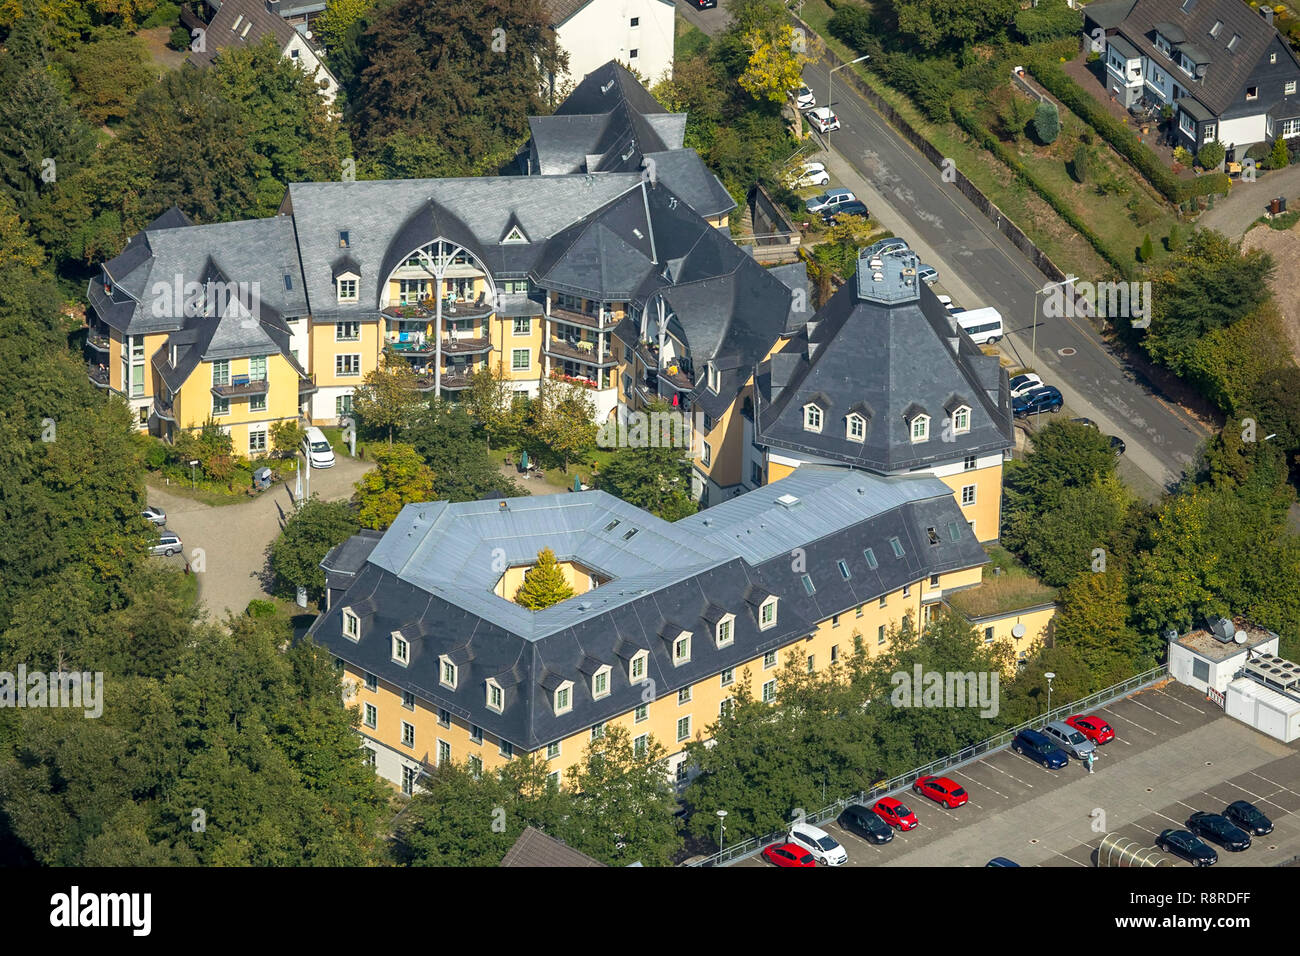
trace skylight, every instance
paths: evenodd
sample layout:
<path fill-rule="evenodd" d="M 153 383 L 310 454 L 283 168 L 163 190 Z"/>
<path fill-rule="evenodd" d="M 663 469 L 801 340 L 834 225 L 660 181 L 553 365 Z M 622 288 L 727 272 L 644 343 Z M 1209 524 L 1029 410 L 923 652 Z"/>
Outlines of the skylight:
<path fill-rule="evenodd" d="M 869 569 L 874 570 L 878 568 L 878 562 L 872 548 L 866 548 L 863 553 Z"/>
<path fill-rule="evenodd" d="M 894 554 L 898 559 L 904 556 L 905 552 L 900 540 L 898 537 L 890 537 L 889 542 Z"/>

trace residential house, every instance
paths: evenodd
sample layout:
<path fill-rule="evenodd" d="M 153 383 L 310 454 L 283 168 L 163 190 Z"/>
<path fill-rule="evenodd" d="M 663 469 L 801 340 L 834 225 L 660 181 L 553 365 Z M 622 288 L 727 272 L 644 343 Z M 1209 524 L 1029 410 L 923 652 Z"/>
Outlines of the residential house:
<path fill-rule="evenodd" d="M 326 608 L 309 630 L 310 637 L 335 656 L 349 704 L 360 707 L 362 744 L 375 771 L 410 794 L 428 769 L 451 760 L 487 772 L 524 753 L 543 757 L 556 784 L 609 725 L 624 726 L 639 749 L 652 737 L 669 750 L 669 773 L 680 782 L 690 777 L 685 744 L 702 739 L 742 686 L 758 700 L 775 698 L 777 668 L 789 664 L 819 673 L 856 649 L 873 656 L 888 651 L 891 629 L 908 617 L 919 625 L 953 592 L 978 584 L 986 556 L 944 483 L 932 477 L 887 478 L 830 466 L 807 466 L 781 481 L 670 524 L 600 491 L 463 503 L 433 502 L 406 506 L 387 532 L 357 535 L 325 556 Z M 544 610 L 531 611 L 513 602 L 515 589 L 544 546 L 554 552 L 576 595 Z M 792 566 L 792 548 L 805 560 Z"/>
<path fill-rule="evenodd" d="M 1226 147 L 1229 160 L 1241 161 L 1251 146 L 1300 136 L 1300 60 L 1273 24 L 1273 10 L 1264 4 L 1257 11 L 1238 0 L 1122 0 L 1084 6 L 1086 40 L 1104 57 L 1107 94 L 1125 108 L 1170 106 L 1175 112 L 1176 143 L 1195 153 L 1202 145 L 1218 141 Z"/>
<path fill-rule="evenodd" d="M 1008 379 L 996 356 L 983 355 L 918 275 L 915 253 L 871 259 L 861 254 L 855 278 L 844 284 L 815 315 L 756 371 L 753 408 L 744 416 L 745 482 L 750 488 L 780 481 L 806 465 L 837 465 L 885 476 L 932 475 L 948 486 L 977 540 L 990 542 L 999 536 L 1003 458 L 1014 445 Z"/>
<path fill-rule="evenodd" d="M 617 61 L 635 69 L 649 85 L 672 75 L 674 59 L 675 12 L 672 0 L 543 0 L 542 6 L 556 35 L 558 46 L 569 55 L 568 71 L 549 78 L 552 93 L 559 91 L 569 81 L 578 83 L 609 60 Z"/>
<path fill-rule="evenodd" d="M 188 7 L 182 7 L 182 22 L 193 31 L 200 30 L 200 48 L 191 52 L 187 62 L 199 67 L 209 66 L 224 49 L 256 46 L 269 36 L 284 56 L 317 81 L 320 93 L 326 103 L 333 104 L 338 92 L 338 81 L 326 65 L 321 50 L 311 38 L 311 32 L 306 26 L 308 10 L 299 8 L 325 5 L 297 4 L 283 9 L 278 0 L 205 0 L 209 18 L 205 20 L 195 17 Z M 292 12 L 299 18 L 299 29 L 281 14 Z"/>

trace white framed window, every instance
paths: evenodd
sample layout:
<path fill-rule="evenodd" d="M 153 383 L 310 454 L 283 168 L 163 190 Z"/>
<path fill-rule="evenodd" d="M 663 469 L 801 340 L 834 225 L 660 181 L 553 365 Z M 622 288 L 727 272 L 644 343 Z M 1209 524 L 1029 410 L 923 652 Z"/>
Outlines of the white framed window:
<path fill-rule="evenodd" d="M 648 750 L 648 734 L 642 734 L 634 738 L 634 756 L 640 758 L 645 756 Z"/>
<path fill-rule="evenodd" d="M 1297 85 L 1297 81 L 1292 80 L 1286 82 L 1284 85 L 1284 95 L 1289 96 L 1296 93 Z"/>
<path fill-rule="evenodd" d="M 360 618 L 350 608 L 344 607 L 341 612 L 342 628 L 343 636 L 355 642 L 359 640 L 361 635 Z"/>
<path fill-rule="evenodd" d="M 218 396 L 213 396 L 212 405 L 212 414 L 214 418 L 228 415 L 230 410 L 230 399 Z"/>
<path fill-rule="evenodd" d="M 500 685 L 494 679 L 490 678 L 486 682 L 486 706 L 491 710 L 498 713 L 503 712 L 504 700 L 504 692 Z"/>
<path fill-rule="evenodd" d="M 928 441 L 928 432 L 930 420 L 929 416 L 922 414 L 912 419 L 910 426 L 910 436 L 912 442 Z"/>
<path fill-rule="evenodd" d="M 366 703 L 364 706 L 364 723 L 366 727 L 373 729 L 377 727 L 377 707 L 371 703 Z"/>
<path fill-rule="evenodd" d="M 518 337 L 531 335 L 532 327 L 532 319 L 529 317 L 514 317 L 512 327 L 512 336 Z"/>
<path fill-rule="evenodd" d="M 261 429 L 250 429 L 249 434 L 249 453 L 250 457 L 265 454 L 267 447 L 267 430 L 263 428 Z M 262 410 L 265 410 L 265 397 L 262 400 Z"/>
<path fill-rule="evenodd" d="M 572 681 L 565 681 L 554 690 L 553 697 L 553 707 L 554 713 L 558 716 L 572 711 L 572 689 L 573 685 Z"/>
<path fill-rule="evenodd" d="M 770 650 L 764 653 L 763 666 L 764 670 L 774 668 L 777 664 L 777 650 Z"/>
<path fill-rule="evenodd" d="M 1202 144 L 1214 142 L 1216 138 L 1217 124 L 1213 123 L 1207 123 L 1203 129 L 1202 138 Z"/>
<path fill-rule="evenodd" d="M 641 723 L 648 719 L 648 704 L 640 704 L 634 710 L 634 723 Z"/>
<path fill-rule="evenodd" d="M 630 683 L 638 683 L 642 681 L 646 678 L 649 654 L 648 651 L 642 650 L 636 653 L 629 661 L 628 670 Z"/>
<path fill-rule="evenodd" d="M 219 360 L 212 363 L 212 382 L 213 386 L 225 386 L 230 384 L 230 373 L 229 360 Z"/>
<path fill-rule="evenodd" d="M 734 667 L 728 667 L 723 670 L 721 674 L 721 686 L 726 687 L 735 682 L 735 671 Z"/>
<path fill-rule="evenodd" d="M 715 640 L 716 646 L 720 648 L 728 646 L 734 642 L 734 614 L 727 614 L 720 619 L 715 626 Z"/>
<path fill-rule="evenodd" d="M 368 672 L 364 672 L 364 682 L 367 690 L 373 692 L 378 690 L 379 683 L 377 675 L 367 671 Z"/>
<path fill-rule="evenodd" d="M 883 646 L 886 642 L 886 629 L 885 625 L 881 625 L 878 627 L 877 640 L 877 646 Z"/>
<path fill-rule="evenodd" d="M 677 741 L 682 742 L 689 739 L 691 731 L 691 716 L 687 715 L 678 719 L 677 724 Z"/>
<path fill-rule="evenodd" d="M 561 754 L 561 746 L 560 742 L 553 742 L 547 745 L 547 760 L 557 759 Z"/>
<path fill-rule="evenodd" d="M 499 755 L 509 760 L 513 758 L 513 744 L 503 739 L 499 743 Z"/>
<path fill-rule="evenodd" d="M 719 717 L 724 717 L 728 716 L 734 711 L 735 701 L 735 697 L 727 697 L 720 702 L 719 709 Z"/>
<path fill-rule="evenodd" d="M 673 661 L 675 667 L 689 662 L 691 658 L 691 636 L 689 632 L 683 632 L 673 641 Z"/>
<path fill-rule="evenodd" d="M 1179 117 L 1179 126 L 1180 130 L 1193 138 L 1195 134 L 1195 122 L 1186 112 L 1180 112 Z"/>
<path fill-rule="evenodd" d="M 592 676 L 592 693 L 593 699 L 600 699 L 609 695 L 610 691 L 610 682 L 611 666 L 605 665 L 598 669 Z"/>
<path fill-rule="evenodd" d="M 606 726 L 605 722 L 599 722 L 591 727 L 590 732 L 590 740 L 593 741 L 603 738 L 605 735 Z"/>
<path fill-rule="evenodd" d="M 335 322 L 335 342 L 350 342 L 359 341 L 360 337 L 360 323 L 356 321 Z"/>
<path fill-rule="evenodd" d="M 352 395 L 344 395 L 336 396 L 335 402 L 336 408 L 336 417 L 340 418 L 352 415 Z"/>
<path fill-rule="evenodd" d="M 522 349 L 512 349 L 512 370 L 517 371 L 526 371 L 530 369 L 531 365 L 531 350 L 524 348 Z"/>
<path fill-rule="evenodd" d="M 776 699 L 777 681 L 774 679 L 766 682 L 762 685 L 762 699 L 764 703 L 770 703 Z"/>
<path fill-rule="evenodd" d="M 451 727 L 451 712 L 443 708 L 439 708 L 437 712 L 437 720 L 440 726 L 445 727 Z"/>
<path fill-rule="evenodd" d="M 469 772 L 476 779 L 481 777 L 483 768 L 482 757 L 476 754 L 470 754 L 467 758 Z"/>
<path fill-rule="evenodd" d="M 779 599 L 775 596 L 770 596 L 760 605 L 759 612 L 759 630 L 766 630 L 776 625 L 777 621 L 777 607 Z"/>
<path fill-rule="evenodd" d="M 418 768 L 410 766 L 403 766 L 401 788 L 403 793 L 408 796 L 413 795 L 415 784 L 419 776 L 419 772 Z"/>
<path fill-rule="evenodd" d="M 440 766 L 451 761 L 451 748 L 449 743 L 440 739 L 437 742 L 437 765 Z"/>
<path fill-rule="evenodd" d="M 849 440 L 862 441 L 865 439 L 865 435 L 866 421 L 864 417 L 856 413 L 848 415 L 846 426 L 846 436 Z"/>
<path fill-rule="evenodd" d="M 336 366 L 335 373 L 337 377 L 353 377 L 361 375 L 361 355 L 357 353 L 336 355 Z"/>
<path fill-rule="evenodd" d="M 263 394 L 250 396 L 249 403 L 249 408 L 250 412 L 265 412 L 267 409 L 268 397 L 266 393 L 261 393 Z"/>
<path fill-rule="evenodd" d="M 414 747 L 415 743 L 415 729 L 414 725 L 405 721 L 401 721 L 401 738 L 403 746 Z"/>
<path fill-rule="evenodd" d="M 455 689 L 457 685 L 458 673 L 458 666 L 446 655 L 440 655 L 439 678 L 440 684 L 451 689 Z"/>
<path fill-rule="evenodd" d="M 356 277 L 348 276 L 337 279 L 338 301 L 341 303 L 352 302 L 356 302 L 358 298 L 358 283 Z"/>
<path fill-rule="evenodd" d="M 402 705 L 404 709 L 413 711 L 415 708 L 415 695 L 408 691 L 403 691 L 402 695 L 403 699 Z"/>
<path fill-rule="evenodd" d="M 393 632 L 391 636 L 392 640 L 392 661 L 405 667 L 409 665 L 409 642 L 402 638 L 399 632 Z"/>
<path fill-rule="evenodd" d="M 966 456 L 963 460 L 963 470 L 973 470 L 977 464 L 977 456 Z"/>
<path fill-rule="evenodd" d="M 483 741 L 483 730 L 480 726 L 471 724 L 469 734 L 470 742 L 476 744 L 481 744 Z"/>
<path fill-rule="evenodd" d="M 962 506 L 969 506 L 976 504 L 976 492 L 977 486 L 973 484 L 963 486 L 961 490 L 961 500 Z"/>
<path fill-rule="evenodd" d="M 692 698 L 692 689 L 689 685 L 685 687 L 680 688 L 678 692 L 678 704 L 681 705 L 690 702 Z"/>
<path fill-rule="evenodd" d="M 1289 119 L 1282 122 L 1280 130 L 1280 135 L 1285 139 L 1294 138 L 1300 135 L 1300 119 Z"/>
<path fill-rule="evenodd" d="M 377 751 L 369 747 L 365 747 L 363 750 L 364 755 L 363 759 L 366 765 L 373 770 L 375 768 L 377 760 Z"/>
<path fill-rule="evenodd" d="M 712 455 L 712 450 L 710 444 L 702 441 L 701 464 L 708 467 L 711 463 Z"/>
<path fill-rule="evenodd" d="M 820 432 L 822 428 L 822 424 L 823 416 L 821 408 L 815 404 L 810 403 L 804 406 L 804 426 L 805 430 L 816 432 Z"/>
<path fill-rule="evenodd" d="M 717 394 L 720 389 L 720 373 L 715 364 L 711 361 L 706 364 L 706 373 L 707 387 L 712 393 Z"/>
<path fill-rule="evenodd" d="M 963 405 L 954 410 L 952 417 L 953 430 L 955 434 L 967 433 L 970 429 L 970 408 Z"/>

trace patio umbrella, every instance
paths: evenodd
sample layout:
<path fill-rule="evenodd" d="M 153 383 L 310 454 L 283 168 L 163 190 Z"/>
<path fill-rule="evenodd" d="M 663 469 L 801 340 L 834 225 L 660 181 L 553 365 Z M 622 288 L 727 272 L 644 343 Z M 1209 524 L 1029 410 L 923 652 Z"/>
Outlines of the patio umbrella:
<path fill-rule="evenodd" d="M 580 492 L 582 489 L 581 483 L 580 476 L 575 474 L 573 486 L 573 492 Z"/>
<path fill-rule="evenodd" d="M 521 451 L 520 468 L 525 471 L 528 469 L 529 461 L 527 450 Z"/>

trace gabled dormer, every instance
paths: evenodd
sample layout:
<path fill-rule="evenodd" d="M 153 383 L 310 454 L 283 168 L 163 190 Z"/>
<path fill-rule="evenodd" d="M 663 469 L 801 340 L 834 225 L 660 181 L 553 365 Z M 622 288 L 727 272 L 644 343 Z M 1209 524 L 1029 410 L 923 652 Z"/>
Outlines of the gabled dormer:
<path fill-rule="evenodd" d="M 330 268 L 335 289 L 337 303 L 343 304 L 359 302 L 359 283 L 361 275 L 361 268 L 358 262 L 350 256 L 346 255 L 336 260 Z"/>

